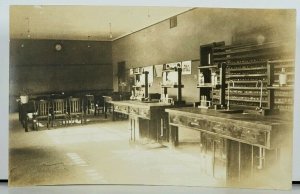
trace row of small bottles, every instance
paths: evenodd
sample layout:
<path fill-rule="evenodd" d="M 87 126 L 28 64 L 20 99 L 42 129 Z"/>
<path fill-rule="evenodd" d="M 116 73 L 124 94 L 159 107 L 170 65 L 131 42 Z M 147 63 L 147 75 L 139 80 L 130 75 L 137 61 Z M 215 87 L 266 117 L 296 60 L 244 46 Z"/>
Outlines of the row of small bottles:
<path fill-rule="evenodd" d="M 293 100 L 294 102 L 293 98 L 276 98 L 275 103 L 276 105 L 276 103 L 280 103 L 293 104 Z"/>
<path fill-rule="evenodd" d="M 274 91 L 275 98 L 277 96 L 286 97 L 290 97 L 290 98 L 294 95 L 292 90 L 287 91 L 278 90 Z"/>
<path fill-rule="evenodd" d="M 275 109 L 285 110 L 289 110 L 289 111 L 293 110 L 293 105 L 282 105 L 280 104 L 276 105 L 275 103 Z"/>
<path fill-rule="evenodd" d="M 211 102 L 207 100 L 207 96 L 205 95 L 201 95 L 200 98 L 200 106 L 203 107 L 208 107 L 209 105 L 207 103 L 211 104 L 209 103 Z"/>
<path fill-rule="evenodd" d="M 253 102 L 239 101 L 230 101 L 231 106 L 232 105 L 236 105 L 249 106 L 256 106 L 256 108 L 259 104 L 258 100 L 257 102 Z M 265 107 L 265 103 L 263 101 L 262 105 L 263 104 L 262 106 Z"/>

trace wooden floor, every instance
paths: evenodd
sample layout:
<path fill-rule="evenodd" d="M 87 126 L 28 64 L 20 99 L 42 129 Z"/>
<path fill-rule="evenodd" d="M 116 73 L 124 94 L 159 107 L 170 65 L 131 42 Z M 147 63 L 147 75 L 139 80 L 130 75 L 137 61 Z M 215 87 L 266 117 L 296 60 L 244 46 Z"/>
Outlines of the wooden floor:
<path fill-rule="evenodd" d="M 212 177 L 209 173 L 204 170 L 206 165 L 211 165 L 203 162 L 203 157 L 199 151 L 199 144 L 194 142 L 192 137 L 198 137 L 188 132 L 182 135 L 181 139 L 190 143 L 182 143 L 177 149 L 171 149 L 156 143 L 135 143 L 129 141 L 130 133 L 127 119 L 113 122 L 109 119 L 99 118 L 97 122 L 91 122 L 85 125 L 76 124 L 68 127 L 57 126 L 56 128 L 48 130 L 44 127 L 39 131 L 32 131 L 25 133 L 18 120 L 17 114 L 10 114 L 9 155 L 9 183 L 14 186 L 37 185 L 78 184 L 128 184 L 151 185 L 182 185 L 195 186 L 199 185 L 212 186 L 225 186 L 225 183 Z"/>

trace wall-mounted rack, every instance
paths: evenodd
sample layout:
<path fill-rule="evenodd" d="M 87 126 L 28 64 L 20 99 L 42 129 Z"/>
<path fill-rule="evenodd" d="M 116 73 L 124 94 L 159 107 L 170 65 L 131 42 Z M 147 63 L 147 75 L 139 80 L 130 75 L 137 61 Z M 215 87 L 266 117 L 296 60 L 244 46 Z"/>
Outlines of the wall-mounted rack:
<path fill-rule="evenodd" d="M 294 80 L 294 53 L 290 42 L 286 41 L 280 41 L 278 42 L 272 42 L 259 45 L 258 44 L 248 45 L 236 45 L 222 46 L 213 48 L 214 51 L 213 56 L 213 61 L 218 64 L 226 62 L 227 63 L 226 74 L 226 83 L 234 81 L 234 87 L 230 87 L 230 105 L 242 108 L 257 109 L 257 108 L 268 109 L 279 109 L 282 111 L 288 111 L 292 109 L 293 95 L 292 91 Z M 279 86 L 279 78 L 282 68 L 285 68 L 286 82 L 285 86 Z M 213 99 L 218 99 L 217 96 L 218 92 L 216 90 L 213 95 Z M 228 101 L 228 96 L 227 98 L 228 91 L 225 91 L 226 96 L 224 100 Z"/>

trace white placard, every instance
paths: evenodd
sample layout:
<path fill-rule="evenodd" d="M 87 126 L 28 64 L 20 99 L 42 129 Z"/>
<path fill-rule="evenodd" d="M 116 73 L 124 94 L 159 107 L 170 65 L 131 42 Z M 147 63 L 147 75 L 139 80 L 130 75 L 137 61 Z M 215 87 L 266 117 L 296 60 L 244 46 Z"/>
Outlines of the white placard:
<path fill-rule="evenodd" d="M 185 75 L 191 74 L 191 63 L 192 65 L 191 61 L 182 61 L 181 65 L 182 69 L 182 74 Z"/>
<path fill-rule="evenodd" d="M 155 76 L 158 77 L 162 77 L 163 65 L 162 64 L 160 65 L 155 65 Z"/>

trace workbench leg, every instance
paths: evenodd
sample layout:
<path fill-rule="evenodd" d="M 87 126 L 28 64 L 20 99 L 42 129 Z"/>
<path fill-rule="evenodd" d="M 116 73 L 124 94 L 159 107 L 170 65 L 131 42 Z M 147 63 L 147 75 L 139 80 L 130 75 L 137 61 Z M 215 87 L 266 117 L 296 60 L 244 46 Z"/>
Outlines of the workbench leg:
<path fill-rule="evenodd" d="M 169 138 L 170 136 L 169 140 L 170 138 L 171 147 L 175 147 L 177 146 L 179 142 L 178 135 L 178 127 L 171 125 L 169 125 Z"/>
<path fill-rule="evenodd" d="M 115 114 L 116 114 L 114 110 L 114 104 L 112 108 L 113 109 L 112 112 L 112 120 L 115 121 L 116 119 L 115 118 Z M 107 114 L 106 117 L 104 118 L 107 118 Z"/>
<path fill-rule="evenodd" d="M 134 134 L 135 140 L 140 140 L 140 130 L 139 123 L 139 119 L 140 118 L 136 117 L 134 119 Z"/>
<path fill-rule="evenodd" d="M 103 110 L 105 118 L 106 120 L 107 116 L 107 106 L 105 101 L 104 100 Z"/>

